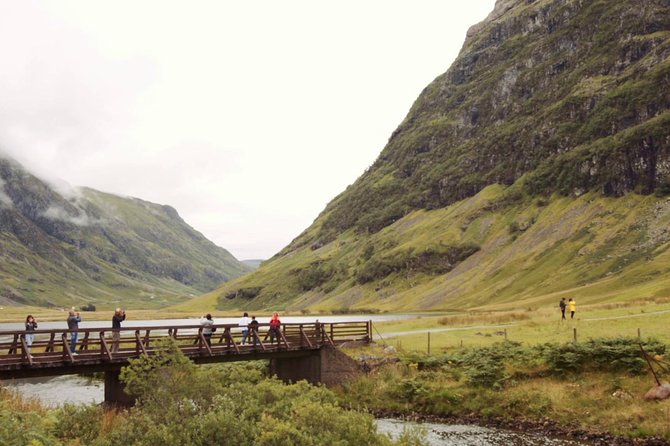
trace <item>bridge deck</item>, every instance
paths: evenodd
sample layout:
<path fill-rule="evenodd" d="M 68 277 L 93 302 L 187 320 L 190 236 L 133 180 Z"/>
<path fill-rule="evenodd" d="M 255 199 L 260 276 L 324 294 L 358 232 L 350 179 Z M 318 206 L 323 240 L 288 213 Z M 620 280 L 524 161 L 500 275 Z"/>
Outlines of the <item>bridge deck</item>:
<path fill-rule="evenodd" d="M 287 323 L 282 325 L 278 339 L 270 343 L 268 324 L 260 324 L 257 332 L 251 330 L 246 343 L 242 344 L 241 328 L 234 324 L 215 324 L 210 346 L 201 325 L 174 326 L 132 327 L 115 330 L 108 328 L 89 328 L 77 330 L 79 338 L 76 347 L 76 354 L 70 351 L 71 330 L 38 330 L 34 332 L 16 331 L 0 331 L 0 379 L 53 375 L 107 370 L 128 364 L 129 359 L 155 353 L 155 344 L 158 339 L 174 338 L 182 352 L 197 362 L 215 362 L 278 357 L 317 350 L 326 345 L 332 346 L 353 341 L 370 342 L 372 338 L 371 321 L 360 322 L 316 323 L 309 324 Z M 120 335 L 118 350 L 113 349 L 114 342 L 112 336 L 115 331 Z M 25 334 L 35 334 L 31 348 L 26 343 Z"/>

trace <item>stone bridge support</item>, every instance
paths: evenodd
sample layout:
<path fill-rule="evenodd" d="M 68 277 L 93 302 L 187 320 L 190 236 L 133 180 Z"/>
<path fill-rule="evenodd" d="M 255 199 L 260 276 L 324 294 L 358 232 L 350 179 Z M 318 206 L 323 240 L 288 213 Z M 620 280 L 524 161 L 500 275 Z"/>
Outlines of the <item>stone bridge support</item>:
<path fill-rule="evenodd" d="M 120 373 L 120 369 L 115 370 L 106 370 L 104 373 L 104 404 L 107 406 L 124 406 L 128 407 L 134 405 L 136 399 L 126 393 L 124 384 L 119 380 Z"/>
<path fill-rule="evenodd" d="M 333 386 L 352 379 L 362 374 L 361 366 L 354 360 L 336 348 L 324 347 L 307 356 L 291 358 L 278 358 L 270 360 L 270 373 L 285 382 L 296 382 L 303 379 L 313 384 L 323 384 L 327 386 Z"/>

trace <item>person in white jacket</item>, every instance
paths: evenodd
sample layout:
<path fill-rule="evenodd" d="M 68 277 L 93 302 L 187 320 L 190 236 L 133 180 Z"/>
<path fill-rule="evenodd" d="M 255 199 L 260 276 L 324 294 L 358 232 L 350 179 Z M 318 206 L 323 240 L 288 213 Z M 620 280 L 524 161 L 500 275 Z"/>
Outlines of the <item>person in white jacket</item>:
<path fill-rule="evenodd" d="M 242 338 L 241 345 L 245 345 L 248 337 L 249 335 L 249 327 L 250 320 L 247 312 L 245 312 L 240 320 L 238 325 L 242 328 Z"/>

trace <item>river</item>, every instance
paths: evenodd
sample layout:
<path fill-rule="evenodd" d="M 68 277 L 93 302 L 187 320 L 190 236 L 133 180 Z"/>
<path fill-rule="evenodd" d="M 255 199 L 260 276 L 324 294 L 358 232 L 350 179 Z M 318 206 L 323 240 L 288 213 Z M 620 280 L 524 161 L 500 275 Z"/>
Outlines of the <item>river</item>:
<path fill-rule="evenodd" d="M 324 323 L 335 322 L 370 321 L 377 322 L 400 320 L 415 318 L 421 316 L 417 314 L 370 314 L 360 315 L 292 316 L 281 317 L 282 322 L 289 323 L 313 323 L 317 320 Z M 123 323 L 123 327 L 166 326 L 195 325 L 199 324 L 199 318 L 166 319 L 146 320 L 132 320 L 132 313 L 128 311 L 128 319 Z M 79 324 L 79 328 L 111 328 L 111 317 L 107 320 L 101 320 L 95 319 L 96 313 L 80 312 L 82 320 Z M 42 330 L 57 329 L 67 329 L 67 315 L 64 315 L 63 321 L 50 321 L 44 322 L 38 321 L 38 328 Z M 0 323 L 0 331 L 24 330 L 24 322 L 10 322 L 8 323 Z M 237 324 L 241 317 L 219 317 L 214 319 L 215 324 Z M 258 323 L 269 323 L 270 317 L 257 317 Z"/>

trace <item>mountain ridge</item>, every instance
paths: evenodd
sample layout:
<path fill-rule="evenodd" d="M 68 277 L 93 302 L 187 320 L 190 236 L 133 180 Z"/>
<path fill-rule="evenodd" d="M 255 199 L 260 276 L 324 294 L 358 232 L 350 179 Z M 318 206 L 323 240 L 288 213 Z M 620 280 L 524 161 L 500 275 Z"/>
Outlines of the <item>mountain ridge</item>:
<path fill-rule="evenodd" d="M 643 272 L 646 265 L 665 272 L 667 240 L 655 236 L 660 219 L 647 219 L 650 226 L 622 226 L 607 216 L 652 215 L 670 191 L 670 1 L 596 0 L 500 0 L 486 20 L 470 28 L 460 54 L 451 67 L 423 90 L 376 160 L 359 179 L 329 203 L 313 224 L 257 271 L 202 298 L 203 302 L 223 308 L 341 309 L 380 308 L 389 310 L 462 308 L 507 305 L 517 297 L 542 301 L 547 289 L 541 285 L 549 271 L 542 266 L 544 261 L 564 272 L 562 285 L 553 284 L 552 294 L 612 279 L 604 273 L 629 280 L 618 283 L 623 295 L 630 297 L 643 276 L 650 284 L 644 295 L 670 294 L 663 281 Z M 588 206 L 592 217 L 608 224 L 591 227 L 570 204 L 586 200 L 610 215 L 601 215 Z M 597 269 L 569 256 L 587 252 L 617 252 L 601 258 Z M 504 268 L 505 260 L 522 264 L 526 279 Z M 514 248 L 532 237 L 540 248 L 524 245 L 533 258 Z M 547 218 L 565 219 L 576 232 L 566 231 Z M 598 232 L 610 233 L 613 227 L 619 231 L 611 238 L 598 237 Z M 469 264 L 475 276 L 460 275 Z M 646 245 L 644 258 L 637 244 L 643 239 Z M 627 214 L 620 206 L 625 203 L 634 204 Z M 535 234 L 540 225 L 548 242 Z M 580 298 L 602 299 L 603 292 Z M 565 237 L 549 237 L 554 230 Z M 500 267 L 486 269 L 487 261 Z M 619 251 L 636 253 L 619 257 Z"/>
<path fill-rule="evenodd" d="M 123 197 L 89 188 L 55 188 L 30 173 L 17 162 L 3 155 L 0 160 L 0 243 L 2 250 L 0 269 L 0 296 L 5 303 L 14 303 L 52 306 L 94 304 L 110 307 L 122 302 L 127 306 L 144 306 L 157 307 L 181 301 L 211 289 L 250 270 L 224 249 L 215 245 L 187 224 L 173 207 L 153 203 L 133 197 Z"/>

